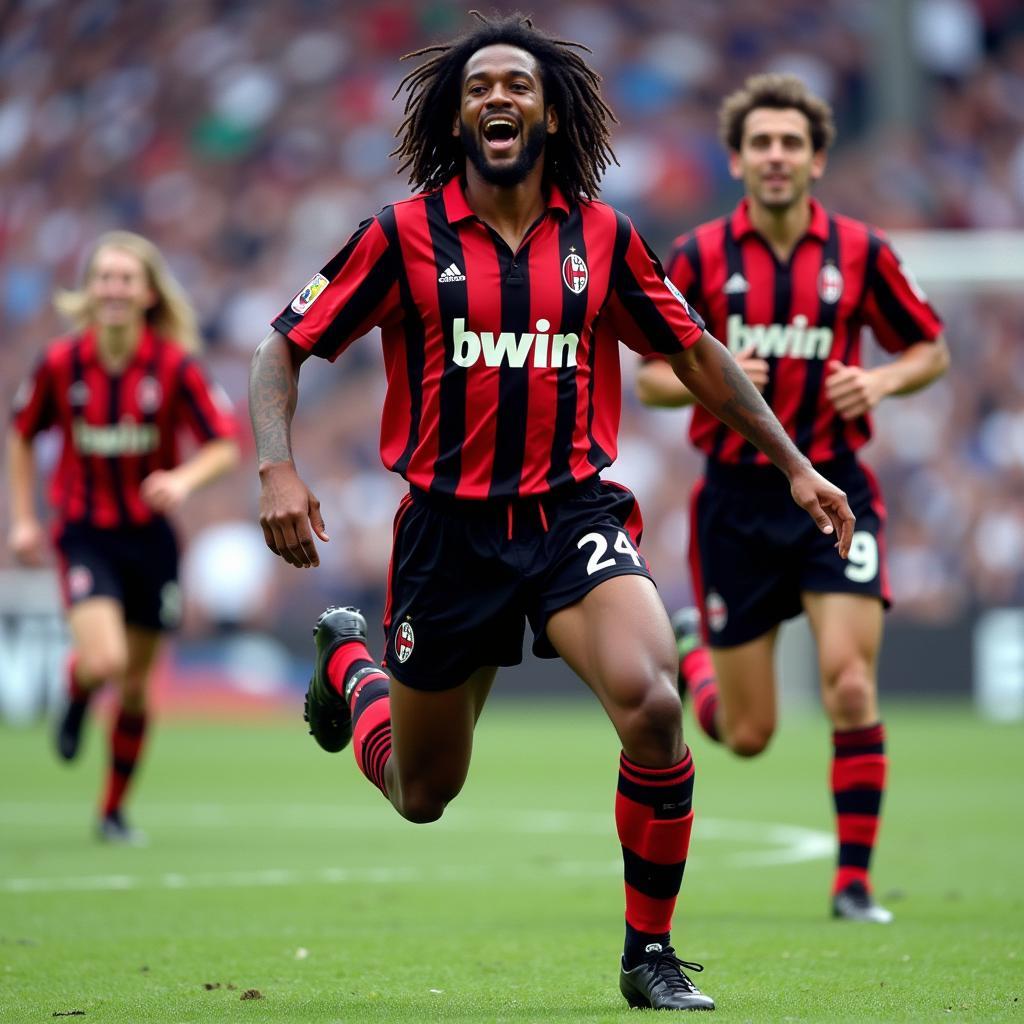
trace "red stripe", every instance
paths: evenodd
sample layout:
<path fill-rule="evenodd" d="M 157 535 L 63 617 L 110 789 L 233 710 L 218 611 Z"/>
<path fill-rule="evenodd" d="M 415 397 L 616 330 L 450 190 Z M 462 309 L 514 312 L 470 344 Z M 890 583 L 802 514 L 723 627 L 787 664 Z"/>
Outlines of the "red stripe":
<path fill-rule="evenodd" d="M 485 366 L 482 359 L 467 371 L 464 436 L 460 479 L 455 493 L 458 497 L 479 499 L 488 497 L 493 472 L 501 369 L 497 366 Z M 500 293 L 501 272 L 493 239 L 473 222 L 460 228 L 459 234 L 467 267 L 467 324 L 487 323 L 487 309 L 494 307 L 496 292 Z M 501 316 L 493 326 L 496 333 L 500 331 Z"/>
<path fill-rule="evenodd" d="M 676 784 L 690 777 L 693 773 L 693 761 L 691 752 L 687 750 L 686 754 L 674 765 L 664 768 L 654 768 L 638 765 L 627 758 L 624 753 L 620 755 L 620 770 L 625 776 L 633 781 L 643 785 L 667 785 Z"/>
<path fill-rule="evenodd" d="M 883 722 L 878 724 L 860 729 L 837 731 L 833 732 L 833 743 L 836 749 L 844 749 L 872 747 L 884 742 L 885 738 L 885 731 Z"/>
<path fill-rule="evenodd" d="M 417 445 L 408 464 L 406 479 L 424 489 L 429 489 L 433 478 L 433 469 L 438 453 L 438 426 L 440 418 L 440 384 L 445 362 L 445 346 L 438 301 L 438 283 L 425 202 L 412 202 L 395 205 L 397 232 L 413 302 L 418 309 L 425 329 L 424 346 L 424 363 L 422 380 L 410 383 L 422 393 Z M 408 437 L 395 435 L 394 449 L 403 450 Z M 390 394 L 385 402 L 386 422 L 391 414 L 392 402 Z"/>
<path fill-rule="evenodd" d="M 408 373 L 408 341 L 405 331 L 399 327 L 391 326 L 382 329 L 382 348 L 387 382 L 386 395 L 381 417 L 381 456 L 383 464 L 391 469 L 403 454 L 407 446 L 412 425 L 411 416 L 411 397 L 412 391 Z M 398 285 L 390 301 L 398 303 Z"/>
<path fill-rule="evenodd" d="M 643 859 L 657 865 L 672 865 L 686 862 L 693 821 L 693 811 L 682 818 L 663 820 L 650 819 L 641 833 L 635 834 L 628 838 L 620 833 L 619 837 L 622 845 Z M 626 798 L 621 797 L 624 802 L 633 803 Z"/>
<path fill-rule="evenodd" d="M 625 920 L 635 930 L 652 934 L 662 934 L 670 930 L 672 917 L 677 897 L 676 896 L 666 899 L 655 899 L 640 892 L 625 883 L 626 903 Z"/>
<path fill-rule="evenodd" d="M 853 843 L 874 846 L 879 829 L 879 817 L 875 815 L 847 814 L 838 814 L 837 819 L 837 826 L 838 840 L 840 844 Z"/>
<path fill-rule="evenodd" d="M 884 790 L 887 771 L 887 757 L 884 753 L 840 758 L 835 758 L 832 763 L 831 780 L 833 792 L 838 793 L 857 789 Z"/>

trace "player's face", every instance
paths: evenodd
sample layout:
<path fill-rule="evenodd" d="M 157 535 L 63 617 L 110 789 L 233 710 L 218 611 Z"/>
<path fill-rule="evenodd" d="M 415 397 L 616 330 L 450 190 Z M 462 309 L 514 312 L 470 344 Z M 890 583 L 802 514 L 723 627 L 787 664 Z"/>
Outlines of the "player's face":
<path fill-rule="evenodd" d="M 557 117 L 553 106 L 544 107 L 539 65 L 531 54 L 516 47 L 500 44 L 482 48 L 470 57 L 464 68 L 459 114 L 455 120 L 452 134 L 461 138 L 469 161 L 484 180 L 496 185 L 507 186 L 517 185 L 524 180 L 542 156 L 547 136 L 557 131 Z"/>
<path fill-rule="evenodd" d="M 818 179 L 824 170 L 826 155 L 824 150 L 815 153 L 812 145 L 809 122 L 805 114 L 796 109 L 755 108 L 746 115 L 739 152 L 730 152 L 730 170 L 734 178 L 742 180 L 747 196 L 767 209 L 784 210 L 805 199 L 809 191 L 811 182 Z"/>
<path fill-rule="evenodd" d="M 126 327 L 142 323 L 146 310 L 154 304 L 156 297 L 149 283 L 145 266 L 138 256 L 123 249 L 108 247 L 99 250 L 94 257 L 86 286 L 93 320 L 98 327 Z"/>

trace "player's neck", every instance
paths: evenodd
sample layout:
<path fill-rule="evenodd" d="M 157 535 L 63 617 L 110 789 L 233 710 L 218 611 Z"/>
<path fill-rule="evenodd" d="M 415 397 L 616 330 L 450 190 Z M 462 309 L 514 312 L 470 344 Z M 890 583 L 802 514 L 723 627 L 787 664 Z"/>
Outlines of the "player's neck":
<path fill-rule="evenodd" d="M 806 195 L 786 208 L 769 208 L 759 203 L 751 196 L 749 204 L 749 213 L 751 222 L 755 229 L 766 241 L 779 259 L 784 261 L 788 259 L 798 241 L 808 230 L 811 220 L 810 196 Z"/>
<path fill-rule="evenodd" d="M 129 363 L 141 341 L 143 325 L 140 323 L 121 326 L 100 327 L 96 329 L 97 352 L 104 368 L 112 372 L 119 372 Z"/>
<path fill-rule="evenodd" d="M 478 217 L 502 237 L 514 252 L 518 249 L 530 228 L 546 209 L 542 185 L 543 161 L 539 159 L 524 180 L 515 186 L 498 186 L 484 180 L 472 165 L 467 162 L 465 195 L 469 206 Z"/>

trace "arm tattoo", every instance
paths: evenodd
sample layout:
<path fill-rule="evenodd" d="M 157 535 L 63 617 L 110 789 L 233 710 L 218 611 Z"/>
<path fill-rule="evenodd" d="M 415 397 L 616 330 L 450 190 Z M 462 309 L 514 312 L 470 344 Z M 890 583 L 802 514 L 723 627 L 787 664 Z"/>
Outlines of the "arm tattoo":
<path fill-rule="evenodd" d="M 258 462 L 283 462 L 292 460 L 290 429 L 291 420 L 296 406 L 298 373 L 289 356 L 286 340 L 276 335 L 267 338 L 257 349 L 251 364 L 249 383 L 249 407 L 254 436 L 256 441 Z"/>

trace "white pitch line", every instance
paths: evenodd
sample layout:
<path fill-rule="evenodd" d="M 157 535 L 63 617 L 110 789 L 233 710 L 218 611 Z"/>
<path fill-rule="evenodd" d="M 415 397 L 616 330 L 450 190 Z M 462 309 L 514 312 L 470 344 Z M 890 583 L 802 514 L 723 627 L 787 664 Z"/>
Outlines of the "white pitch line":
<path fill-rule="evenodd" d="M 461 881 L 485 882 L 510 877 L 532 880 L 554 876 L 579 878 L 613 876 L 622 872 L 621 860 L 555 862 L 542 867 L 526 865 L 439 865 L 425 868 L 408 866 L 353 868 L 329 867 L 313 871 L 273 868 L 242 871 L 185 873 L 169 872 L 150 876 L 125 874 L 85 876 L 0 878 L 0 893 L 16 894 L 79 891 L 112 891 L 134 889 L 185 889 L 281 887 L 311 884 L 389 884 Z M 715 858 L 717 864 L 733 867 L 774 866 L 830 858 L 836 849 L 832 834 L 792 825 L 698 818 L 695 824 L 695 842 L 718 841 L 758 845 L 767 849 L 739 851 Z M 571 812 L 504 811 L 500 813 L 466 809 L 457 815 L 451 830 L 480 833 L 491 831 L 550 834 L 560 833 L 612 835 L 611 816 Z M 211 826 L 236 828 L 283 824 L 279 814 L 269 821 L 263 808 L 236 807 L 159 805 L 147 808 L 146 825 L 174 828 Z M 379 822 L 406 824 L 395 816 L 360 808 L 318 807 L 292 807 L 285 816 L 293 827 L 298 823 L 318 828 L 338 817 L 350 828 L 386 827 Z M 40 825 L 38 819 L 26 813 L 31 804 L 0 804 L 0 823 L 22 826 Z M 47 823 L 65 826 L 81 813 L 76 806 Z"/>

